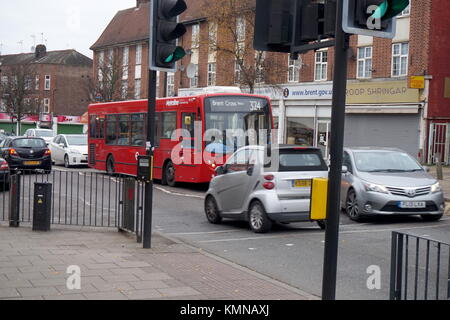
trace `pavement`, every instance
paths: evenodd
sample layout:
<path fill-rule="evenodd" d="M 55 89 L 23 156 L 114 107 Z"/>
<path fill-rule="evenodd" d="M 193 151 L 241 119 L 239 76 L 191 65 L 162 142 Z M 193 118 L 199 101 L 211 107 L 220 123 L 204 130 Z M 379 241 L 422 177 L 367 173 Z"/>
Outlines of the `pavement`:
<path fill-rule="evenodd" d="M 33 232 L 30 227 L 12 228 L 0 225 L 0 300 L 145 300 L 149 299 L 164 300 L 314 300 L 319 298 L 218 257 L 157 233 L 152 237 L 152 249 L 144 250 L 141 244 L 136 243 L 134 236 L 112 230 L 93 230 L 89 228 L 71 228 L 60 226 L 54 227 L 49 233 Z M 73 273 L 67 273 L 69 266 L 78 266 L 81 273 L 81 289 L 70 290 L 66 283 L 73 283 Z"/>

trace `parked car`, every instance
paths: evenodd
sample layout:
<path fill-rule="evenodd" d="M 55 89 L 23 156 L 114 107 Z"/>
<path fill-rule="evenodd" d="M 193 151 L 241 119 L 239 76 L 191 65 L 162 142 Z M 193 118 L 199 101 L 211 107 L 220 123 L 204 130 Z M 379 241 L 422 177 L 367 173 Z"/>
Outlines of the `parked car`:
<path fill-rule="evenodd" d="M 88 165 L 88 152 L 87 135 L 58 135 L 50 142 L 49 147 L 52 153 L 52 161 L 57 165 L 63 165 L 67 168 L 74 165 Z"/>
<path fill-rule="evenodd" d="M 46 144 L 44 139 L 40 138 L 14 137 L 4 140 L 1 150 L 1 157 L 5 159 L 9 166 L 10 170 L 30 170 L 41 169 L 49 172 L 52 170 L 51 153 Z"/>
<path fill-rule="evenodd" d="M 285 223 L 310 221 L 310 204 L 311 182 L 314 177 L 328 177 L 328 168 L 319 149 L 310 147 L 302 147 L 290 145 L 285 145 L 275 148 L 268 157 L 263 146 L 249 146 L 240 149 L 230 157 L 226 164 L 216 169 L 216 175 L 212 180 L 206 195 L 204 206 L 207 219 L 214 224 L 218 224 L 225 218 L 248 221 L 251 229 L 256 233 L 269 232 L 274 222 Z M 321 220 L 318 225 L 323 229 L 326 225 Z"/>
<path fill-rule="evenodd" d="M 47 145 L 52 141 L 55 136 L 53 130 L 45 129 L 28 129 L 25 133 L 25 135 L 23 136 L 30 137 L 36 137 L 44 139 L 47 144 Z"/>
<path fill-rule="evenodd" d="M 0 158 L 0 190 L 6 191 L 4 190 L 9 190 L 9 166 L 6 160 L 2 158 Z"/>
<path fill-rule="evenodd" d="M 387 148 L 346 148 L 344 152 L 341 198 L 341 204 L 352 220 L 359 221 L 365 216 L 384 215 L 420 215 L 424 221 L 437 221 L 443 216 L 445 205 L 444 195 L 438 181 L 427 173 L 426 169 L 419 164 L 415 159 L 405 152 L 399 149 Z"/>

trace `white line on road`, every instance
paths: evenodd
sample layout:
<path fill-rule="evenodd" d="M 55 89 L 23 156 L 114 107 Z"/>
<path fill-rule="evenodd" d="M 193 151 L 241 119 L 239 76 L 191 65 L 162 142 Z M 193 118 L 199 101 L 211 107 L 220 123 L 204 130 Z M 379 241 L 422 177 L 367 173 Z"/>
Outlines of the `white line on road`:
<path fill-rule="evenodd" d="M 154 188 L 167 194 L 168 194 L 176 196 L 188 197 L 193 198 L 204 199 L 204 196 L 202 196 L 186 194 L 172 192 L 163 188 L 159 187 L 156 187 Z"/>
<path fill-rule="evenodd" d="M 311 235 L 324 235 L 324 233 L 315 232 L 301 233 L 300 232 L 293 235 L 292 233 L 286 234 L 281 235 L 252 237 L 242 238 L 220 239 L 210 240 L 198 241 L 198 243 L 210 243 L 225 242 L 246 241 L 250 240 L 271 239 L 280 239 L 288 237 L 292 238 L 295 237 Z M 421 229 L 434 228 L 440 228 L 450 226 L 450 223 L 444 223 L 444 224 L 428 226 L 412 227 L 397 228 L 377 229 L 350 230 L 346 231 L 341 231 L 340 234 L 347 234 L 366 233 L 383 232 L 387 232 L 407 230 Z"/>
<path fill-rule="evenodd" d="M 212 234 L 216 234 L 229 233 L 240 232 L 243 230 L 224 230 L 220 231 L 204 232 L 197 232 L 179 233 L 170 233 L 167 235 L 173 236 L 190 235 L 195 235 Z"/>

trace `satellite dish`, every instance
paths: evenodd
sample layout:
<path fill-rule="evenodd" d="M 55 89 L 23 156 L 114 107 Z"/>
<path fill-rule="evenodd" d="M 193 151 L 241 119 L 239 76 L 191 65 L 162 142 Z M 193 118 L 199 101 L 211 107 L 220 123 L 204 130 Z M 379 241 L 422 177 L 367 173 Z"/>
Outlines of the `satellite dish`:
<path fill-rule="evenodd" d="M 196 65 L 191 63 L 189 63 L 186 69 L 186 73 L 188 78 L 191 79 L 193 79 L 196 75 Z"/>

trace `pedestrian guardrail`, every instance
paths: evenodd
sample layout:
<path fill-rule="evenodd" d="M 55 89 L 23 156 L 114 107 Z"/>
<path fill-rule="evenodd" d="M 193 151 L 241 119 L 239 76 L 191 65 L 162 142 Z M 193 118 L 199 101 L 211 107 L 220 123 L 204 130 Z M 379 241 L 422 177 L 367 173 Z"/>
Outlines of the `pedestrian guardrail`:
<path fill-rule="evenodd" d="M 441 300 L 450 299 L 450 243 L 431 239 L 426 237 L 414 235 L 406 233 L 393 232 L 392 237 L 391 266 L 390 289 L 390 300 Z"/>
<path fill-rule="evenodd" d="M 33 203 L 35 183 L 48 183 L 52 185 L 51 213 L 51 223 L 55 225 L 84 226 L 88 227 L 115 228 L 136 233 L 140 242 L 142 235 L 142 220 L 144 209 L 144 184 L 129 176 L 119 175 L 111 176 L 98 172 L 85 172 L 53 170 L 52 172 L 36 172 L 29 169 L 11 173 L 9 180 L 0 184 L 0 221 L 9 221 L 11 225 L 17 226 L 21 223 L 31 223 L 33 219 Z"/>

